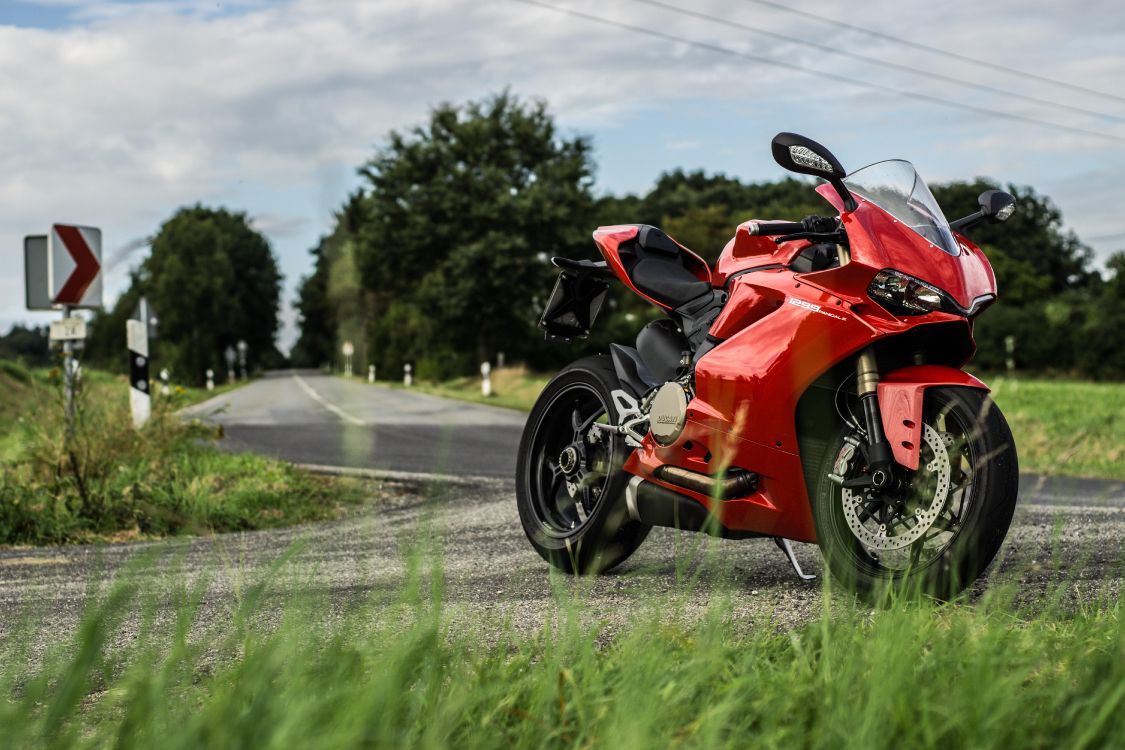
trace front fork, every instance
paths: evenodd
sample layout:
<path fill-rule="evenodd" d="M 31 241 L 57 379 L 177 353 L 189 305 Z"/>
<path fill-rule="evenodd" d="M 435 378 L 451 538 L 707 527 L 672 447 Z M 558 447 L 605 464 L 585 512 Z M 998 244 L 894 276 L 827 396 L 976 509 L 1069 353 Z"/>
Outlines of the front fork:
<path fill-rule="evenodd" d="M 867 348 L 859 356 L 857 362 L 857 390 L 862 406 L 868 440 L 867 459 L 871 474 L 871 484 L 876 488 L 881 488 L 889 484 L 893 479 L 893 469 L 894 463 L 893 452 L 884 432 L 877 392 L 879 374 L 876 359 L 872 348 Z"/>

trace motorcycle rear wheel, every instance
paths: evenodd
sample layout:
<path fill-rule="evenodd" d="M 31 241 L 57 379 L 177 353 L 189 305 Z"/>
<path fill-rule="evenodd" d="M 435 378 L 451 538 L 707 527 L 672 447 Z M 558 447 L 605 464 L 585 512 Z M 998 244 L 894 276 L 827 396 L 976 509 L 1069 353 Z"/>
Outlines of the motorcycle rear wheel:
<path fill-rule="evenodd" d="M 832 577 L 869 601 L 878 601 L 891 592 L 901 595 L 924 595 L 947 601 L 973 583 L 986 569 L 1000 548 L 1012 520 L 1018 493 L 1018 463 L 1014 441 L 1005 419 L 987 393 L 974 389 L 942 386 L 927 390 L 924 413 L 925 431 L 942 439 L 932 444 L 945 447 L 945 456 L 926 448 L 917 472 L 895 467 L 911 486 L 899 496 L 896 513 L 886 503 L 848 500 L 843 489 L 827 476 L 846 461 L 848 429 L 841 430 L 833 448 L 825 453 L 812 506 L 820 545 Z M 893 533 L 900 528 L 904 539 L 913 539 L 912 526 L 935 505 L 938 517 L 914 542 L 896 550 Z M 861 458 L 850 465 L 850 477 L 862 471 Z M 934 493 L 942 493 L 945 500 L 933 501 Z"/>
<path fill-rule="evenodd" d="M 631 476 L 621 469 L 629 451 L 622 436 L 592 427 L 596 423 L 617 425 L 620 421 L 611 393 L 620 387 L 612 363 L 607 355 L 583 358 L 565 367 L 545 388 L 534 405 L 524 429 L 518 453 L 516 480 L 517 506 L 524 531 L 536 552 L 555 567 L 573 574 L 605 572 L 627 559 L 642 543 L 652 527 L 630 519 L 624 501 L 624 489 Z"/>

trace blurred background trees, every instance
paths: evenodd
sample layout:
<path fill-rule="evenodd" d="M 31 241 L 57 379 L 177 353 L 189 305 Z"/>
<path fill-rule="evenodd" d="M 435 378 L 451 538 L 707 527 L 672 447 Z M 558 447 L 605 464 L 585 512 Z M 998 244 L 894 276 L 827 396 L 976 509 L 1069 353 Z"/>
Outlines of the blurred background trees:
<path fill-rule="evenodd" d="M 142 296 L 148 300 L 151 315 L 157 318 L 154 358 L 161 367 L 168 367 L 176 381 L 202 385 L 210 368 L 221 381 L 226 370 L 224 351 L 246 341 L 248 370 L 278 366 L 285 360 L 275 346 L 282 278 L 267 240 L 250 226 L 245 214 L 198 205 L 181 209 L 164 223 L 152 241 L 150 255 L 133 274 L 131 283 L 112 308 L 95 315 L 85 358 L 97 365 L 120 371 L 127 365 L 125 350 L 125 321 L 132 317 Z"/>

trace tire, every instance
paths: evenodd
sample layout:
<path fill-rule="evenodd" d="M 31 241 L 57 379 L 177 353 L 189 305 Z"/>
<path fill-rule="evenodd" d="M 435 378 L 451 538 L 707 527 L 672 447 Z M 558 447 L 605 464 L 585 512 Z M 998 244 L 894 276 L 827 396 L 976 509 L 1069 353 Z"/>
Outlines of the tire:
<path fill-rule="evenodd" d="M 878 601 L 889 595 L 925 595 L 947 601 L 973 583 L 986 569 L 1000 548 L 1013 517 L 1018 491 L 1018 463 L 1015 445 L 1007 422 L 987 393 L 974 389 L 942 386 L 928 389 L 925 398 L 924 422 L 942 436 L 952 469 L 941 516 L 922 535 L 935 534 L 932 551 L 922 544 L 917 558 L 911 557 L 905 568 L 891 566 L 892 555 L 913 554 L 902 550 L 872 551 L 862 542 L 848 525 L 842 488 L 827 478 L 845 447 L 845 439 L 851 430 L 842 429 L 825 455 L 817 473 L 813 510 L 820 546 L 831 576 L 870 602 Z M 954 473 L 959 481 L 960 512 L 955 512 Z M 917 472 L 909 472 L 912 484 L 927 467 L 921 463 Z M 963 430 L 963 438 L 952 438 L 956 430 Z M 958 527 L 951 528 L 952 518 L 960 519 Z M 879 520 L 869 515 L 868 522 Z"/>
<path fill-rule="evenodd" d="M 524 531 L 535 550 L 554 567 L 572 574 L 602 573 L 625 561 L 641 544 L 652 527 L 629 519 L 624 500 L 624 489 L 631 476 L 621 469 L 629 451 L 622 437 L 605 433 L 598 443 L 568 438 L 575 423 L 590 419 L 618 425 L 620 417 L 610 393 L 620 387 L 608 355 L 583 358 L 567 366 L 544 388 L 530 413 L 519 446 L 516 477 L 517 506 Z M 565 484 L 559 491 L 547 488 L 565 462 L 556 460 L 556 472 L 550 466 L 562 444 L 586 451 L 581 464 L 590 468 L 585 474 L 590 485 L 568 499 Z M 586 515 L 577 526 L 567 527 L 584 511 Z M 588 417 L 597 408 L 604 412 L 601 417 Z M 586 436 L 591 429 L 585 428 L 578 433 Z"/>

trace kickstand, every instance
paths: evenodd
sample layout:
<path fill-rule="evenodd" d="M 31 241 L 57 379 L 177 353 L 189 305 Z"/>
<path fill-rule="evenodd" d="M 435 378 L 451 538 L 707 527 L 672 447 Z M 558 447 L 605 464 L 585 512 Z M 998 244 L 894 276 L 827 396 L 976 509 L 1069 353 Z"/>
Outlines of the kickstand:
<path fill-rule="evenodd" d="M 805 574 L 796 558 L 789 540 L 774 536 L 773 540 L 778 547 L 783 553 L 793 568 L 795 573 L 801 580 L 808 581 L 814 580 L 816 576 L 812 574 Z"/>

